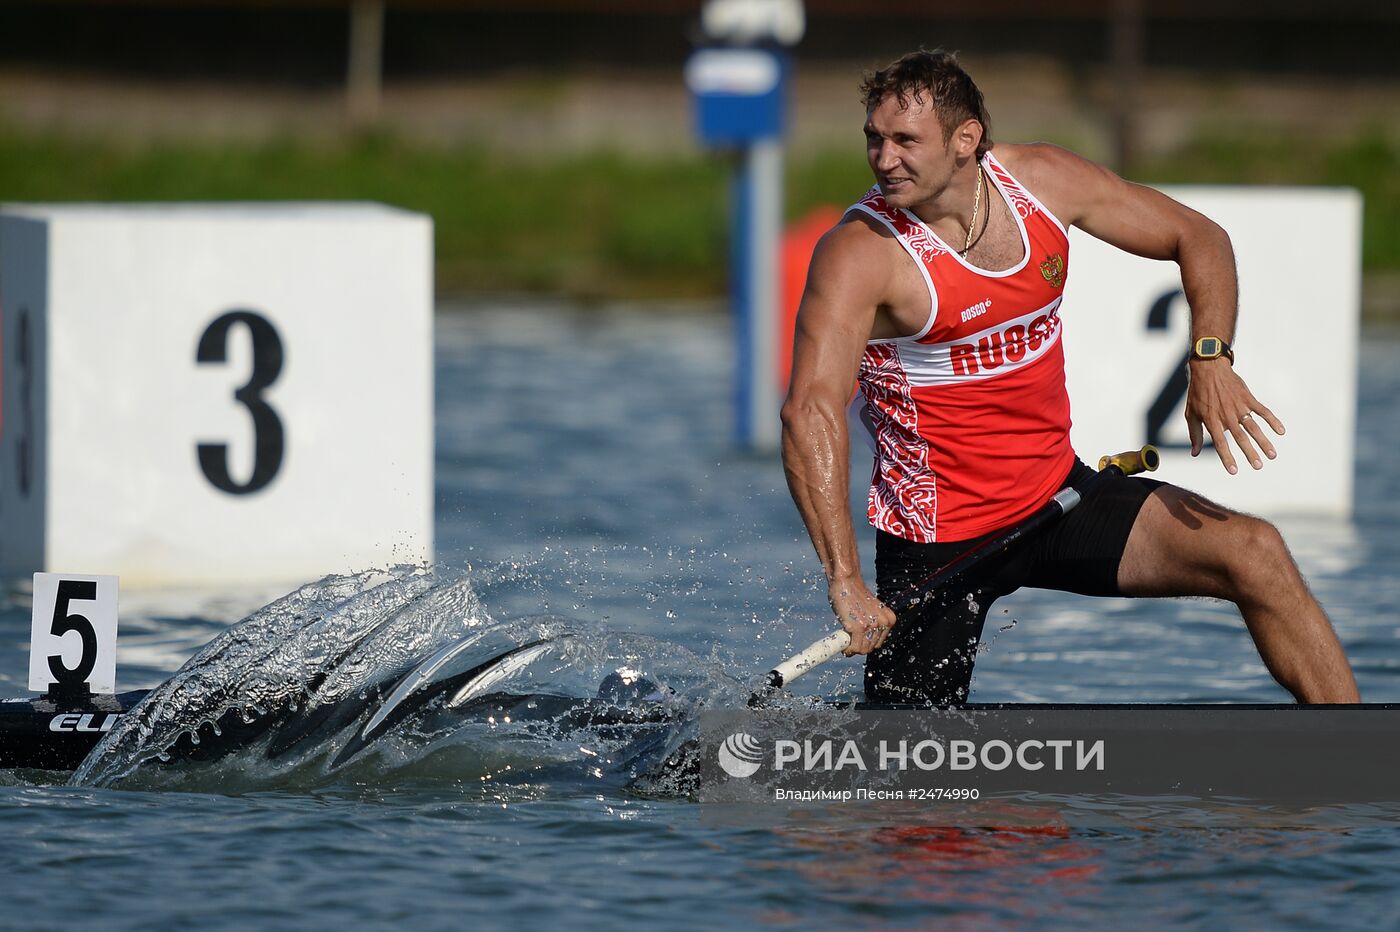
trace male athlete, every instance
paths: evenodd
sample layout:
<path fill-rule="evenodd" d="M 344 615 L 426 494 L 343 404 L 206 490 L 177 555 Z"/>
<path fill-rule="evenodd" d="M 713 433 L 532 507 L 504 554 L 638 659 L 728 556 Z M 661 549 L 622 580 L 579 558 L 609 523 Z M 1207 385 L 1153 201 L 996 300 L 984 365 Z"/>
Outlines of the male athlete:
<path fill-rule="evenodd" d="M 1237 473 L 1233 444 L 1254 469 L 1277 454 L 1263 425 L 1280 436 L 1285 428 L 1236 374 L 1232 348 L 1238 288 L 1231 242 L 1220 226 L 1153 189 L 1126 182 L 1098 165 L 1050 144 L 993 145 L 982 94 L 951 53 L 920 50 L 865 79 L 867 155 L 877 183 L 816 248 L 798 315 L 790 391 L 783 408 L 783 457 L 789 486 L 825 570 L 833 611 L 852 638 L 847 654 L 866 654 L 865 691 L 871 701 L 955 704 L 966 700 L 982 627 L 993 600 L 1024 586 L 1108 596 L 1209 596 L 1235 602 L 1269 671 L 1301 703 L 1356 702 L 1359 698 L 1349 664 L 1322 608 L 1311 595 L 1276 528 L 1264 521 L 1233 512 L 1173 485 L 1126 477 L 1099 484 L 1078 507 L 1040 536 L 982 565 L 940 598 L 897 618 L 886 603 L 976 543 L 1031 514 L 1060 489 L 1092 474 L 1070 447 L 1059 308 L 1070 260 L 1067 230 L 1071 225 L 1135 255 L 1178 262 L 1191 313 L 1193 351 L 1186 414 L 1194 456 L 1208 433 L 1227 472 Z M 858 381 L 877 449 L 867 514 L 877 530 L 875 595 L 862 577 L 847 492 L 849 453 L 846 406 Z"/>

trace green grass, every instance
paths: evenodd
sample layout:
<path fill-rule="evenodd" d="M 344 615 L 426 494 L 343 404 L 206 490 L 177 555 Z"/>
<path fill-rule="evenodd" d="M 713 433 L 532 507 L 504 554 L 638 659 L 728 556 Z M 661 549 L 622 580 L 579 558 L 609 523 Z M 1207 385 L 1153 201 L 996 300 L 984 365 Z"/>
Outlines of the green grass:
<path fill-rule="evenodd" d="M 515 291 L 566 293 L 581 298 L 716 295 L 725 291 L 730 163 L 720 156 L 641 158 L 606 152 L 564 154 L 553 160 L 521 160 L 469 146 L 438 148 L 371 134 L 330 143 L 287 141 L 259 144 L 160 143 L 136 147 L 112 141 L 20 132 L 0 126 L 0 201 L 130 201 L 332 199 L 377 200 L 429 213 L 435 218 L 438 286 L 448 293 Z M 1152 181 L 1350 185 L 1366 195 L 1364 265 L 1371 271 L 1400 270 L 1400 149 L 1379 132 L 1348 139 L 1302 145 L 1294 138 L 1204 133 L 1181 150 L 1140 164 L 1133 176 Z M 794 153 L 787 168 L 787 216 L 798 217 L 817 204 L 849 204 L 870 184 L 861 151 Z"/>
<path fill-rule="evenodd" d="M 485 292 L 507 290 L 563 292 L 585 297 L 643 294 L 681 295 L 722 292 L 727 202 L 724 165 L 707 158 L 650 163 L 605 153 L 573 156 L 550 163 L 525 164 L 469 147 L 449 149 L 411 146 L 389 137 L 367 136 L 332 145 L 295 142 L 248 145 L 162 144 L 134 149 L 86 140 L 0 132 L 0 199 L 9 201 L 356 200 L 375 200 L 429 213 L 435 219 L 438 280 L 444 290 Z"/>

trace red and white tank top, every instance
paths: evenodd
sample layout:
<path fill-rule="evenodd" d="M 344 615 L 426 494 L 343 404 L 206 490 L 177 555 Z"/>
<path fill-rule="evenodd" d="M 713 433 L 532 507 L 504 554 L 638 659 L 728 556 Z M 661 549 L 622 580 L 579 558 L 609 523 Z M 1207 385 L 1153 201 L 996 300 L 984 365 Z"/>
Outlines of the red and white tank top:
<path fill-rule="evenodd" d="M 1010 205 L 1020 230 L 1025 256 L 1017 266 L 993 273 L 970 264 L 909 211 L 890 207 L 875 186 L 853 208 L 874 217 L 889 228 L 920 270 L 930 292 L 930 312 L 922 331 L 906 337 L 869 342 L 858 375 L 877 449 L 867 513 L 873 526 L 913 542 L 962 541 L 1006 526 L 1028 515 L 1054 494 L 1073 463 L 1059 311 L 1068 267 L 1068 238 L 1064 226 L 989 153 L 982 160 L 990 181 Z"/>

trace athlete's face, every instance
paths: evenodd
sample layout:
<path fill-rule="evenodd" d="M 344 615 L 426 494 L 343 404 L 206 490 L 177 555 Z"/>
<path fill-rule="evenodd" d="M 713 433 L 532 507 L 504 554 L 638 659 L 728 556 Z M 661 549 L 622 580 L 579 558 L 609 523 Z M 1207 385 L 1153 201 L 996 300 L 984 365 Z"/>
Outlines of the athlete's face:
<path fill-rule="evenodd" d="M 957 168 L 973 153 L 980 138 L 980 124 L 968 120 L 945 142 L 943 128 L 931 101 L 910 99 L 903 107 L 896 96 L 890 95 L 868 110 L 865 128 L 868 160 L 883 195 L 892 207 L 911 208 L 938 198 L 948 186 Z"/>

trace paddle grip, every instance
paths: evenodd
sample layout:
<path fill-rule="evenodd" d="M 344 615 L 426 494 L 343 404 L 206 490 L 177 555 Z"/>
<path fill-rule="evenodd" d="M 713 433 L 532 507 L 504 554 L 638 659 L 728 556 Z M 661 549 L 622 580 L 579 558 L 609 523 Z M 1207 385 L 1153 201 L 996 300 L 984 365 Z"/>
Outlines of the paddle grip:
<path fill-rule="evenodd" d="M 1097 470 L 1102 471 L 1111 466 L 1117 466 L 1125 476 L 1131 476 L 1145 471 L 1150 472 L 1154 471 L 1160 466 L 1160 453 L 1155 446 L 1149 444 L 1143 446 L 1140 450 L 1128 451 L 1113 455 L 1106 455 L 1100 458 Z"/>

